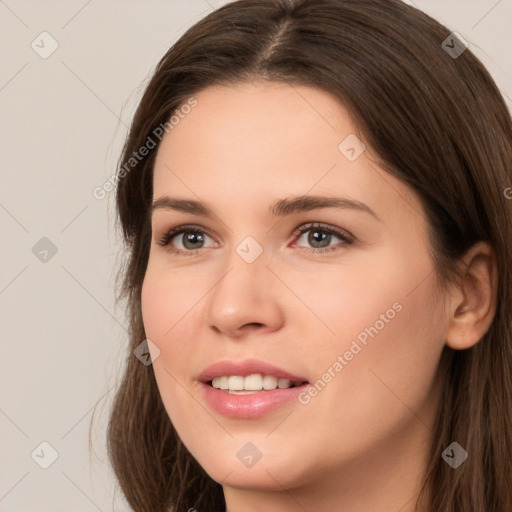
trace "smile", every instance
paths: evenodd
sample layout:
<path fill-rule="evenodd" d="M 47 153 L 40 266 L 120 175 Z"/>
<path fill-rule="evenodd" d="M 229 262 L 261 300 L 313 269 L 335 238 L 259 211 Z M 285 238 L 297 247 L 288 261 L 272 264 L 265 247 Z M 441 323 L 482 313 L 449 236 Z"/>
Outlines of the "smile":
<path fill-rule="evenodd" d="M 222 361 L 208 367 L 198 378 L 201 385 L 201 391 L 206 402 L 213 410 L 224 416 L 249 419 L 261 417 L 297 398 L 298 394 L 309 384 L 305 378 L 299 377 L 267 363 L 255 360 L 247 360 L 242 362 Z"/>

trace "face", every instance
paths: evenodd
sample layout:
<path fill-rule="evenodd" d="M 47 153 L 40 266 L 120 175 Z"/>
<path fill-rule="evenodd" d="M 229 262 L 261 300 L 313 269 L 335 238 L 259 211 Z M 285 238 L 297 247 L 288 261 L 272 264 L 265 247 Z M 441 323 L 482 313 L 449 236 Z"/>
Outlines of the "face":
<path fill-rule="evenodd" d="M 165 407 L 183 443 L 213 479 L 232 489 L 287 489 L 344 477 L 349 483 L 378 461 L 385 464 L 397 449 L 409 460 L 422 457 L 439 399 L 436 371 L 444 342 L 445 321 L 428 246 L 426 220 L 418 198 L 406 185 L 379 168 L 368 144 L 364 150 L 348 112 L 330 94 L 314 88 L 267 82 L 228 87 L 212 86 L 195 95 L 198 104 L 163 137 L 155 162 L 151 249 L 142 292 L 142 314 L 147 337 L 153 342 L 154 371 Z"/>

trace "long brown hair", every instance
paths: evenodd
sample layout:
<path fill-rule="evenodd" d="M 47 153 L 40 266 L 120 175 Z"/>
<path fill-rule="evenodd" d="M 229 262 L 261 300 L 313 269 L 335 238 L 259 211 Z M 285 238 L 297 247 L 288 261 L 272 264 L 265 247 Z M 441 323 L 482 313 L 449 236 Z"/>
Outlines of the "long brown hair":
<path fill-rule="evenodd" d="M 130 507 L 139 512 L 225 510 L 222 486 L 211 479 L 181 443 L 164 408 L 151 366 L 144 366 L 132 353 L 146 337 L 141 316 L 141 288 L 148 260 L 151 232 L 149 209 L 152 199 L 153 166 L 158 145 L 134 165 L 130 160 L 192 95 L 213 84 L 231 85 L 259 79 L 314 86 L 334 95 L 348 110 L 366 142 L 380 158 L 381 167 L 410 186 L 420 197 L 430 225 L 430 249 L 440 281 L 446 284 L 457 278 L 455 262 L 478 240 L 489 241 L 496 255 L 499 276 L 498 305 L 493 323 L 483 338 L 472 349 L 456 351 L 446 347 L 441 358 L 446 377 L 421 497 L 430 496 L 429 512 L 502 512 L 512 510 L 512 199 L 512 136 L 511 114 L 488 72 L 469 49 L 454 54 L 449 48 L 464 49 L 457 40 L 449 39 L 451 31 L 422 12 L 397 0 L 237 0 L 211 13 L 187 31 L 160 60 L 136 111 L 119 163 L 116 205 L 128 256 L 120 272 L 122 279 L 117 301 L 126 300 L 130 323 L 130 336 L 124 376 L 115 397 L 108 429 L 108 452 L 117 478 Z M 455 440 L 469 453 L 469 458 L 455 471 L 441 457 L 442 451 Z"/>

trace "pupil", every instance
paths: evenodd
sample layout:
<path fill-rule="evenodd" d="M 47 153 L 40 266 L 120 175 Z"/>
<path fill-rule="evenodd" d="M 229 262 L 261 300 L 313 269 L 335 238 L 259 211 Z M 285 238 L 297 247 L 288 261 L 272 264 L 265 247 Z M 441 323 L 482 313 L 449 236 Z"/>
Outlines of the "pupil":
<path fill-rule="evenodd" d="M 315 247 L 315 243 L 320 242 L 320 243 L 325 242 L 327 242 L 322 245 L 316 247 L 325 247 L 329 245 L 331 234 L 329 233 L 323 233 L 319 231 L 311 231 L 309 236 L 308 238 L 308 242 Z"/>
<path fill-rule="evenodd" d="M 190 248 L 194 249 L 195 248 L 193 245 L 194 243 L 203 241 L 203 237 L 198 233 L 193 233 L 189 232 L 184 238 L 184 242 L 183 244 L 186 248 Z M 192 245 L 191 247 L 187 246 L 188 243 L 191 243 Z"/>

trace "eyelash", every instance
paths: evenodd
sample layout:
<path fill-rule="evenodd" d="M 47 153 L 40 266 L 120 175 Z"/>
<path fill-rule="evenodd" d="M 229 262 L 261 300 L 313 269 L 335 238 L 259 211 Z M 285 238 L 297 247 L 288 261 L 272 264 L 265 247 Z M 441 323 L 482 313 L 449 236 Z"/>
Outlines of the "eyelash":
<path fill-rule="evenodd" d="M 195 233 L 205 234 L 209 236 L 208 233 L 198 226 L 192 225 L 184 225 L 172 228 L 165 233 L 156 243 L 161 246 L 167 247 L 170 252 L 182 255 L 193 256 L 197 254 L 202 248 L 193 250 L 184 250 L 169 246 L 169 242 L 175 237 L 186 232 L 197 234 Z M 307 223 L 294 231 L 293 236 L 299 239 L 305 233 L 314 229 L 318 231 L 334 235 L 342 240 L 343 245 L 349 245 L 356 241 L 354 237 L 344 230 L 320 223 Z M 339 250 L 339 247 L 334 246 L 325 248 L 308 248 L 300 247 L 308 252 L 315 253 L 324 253 Z"/>

